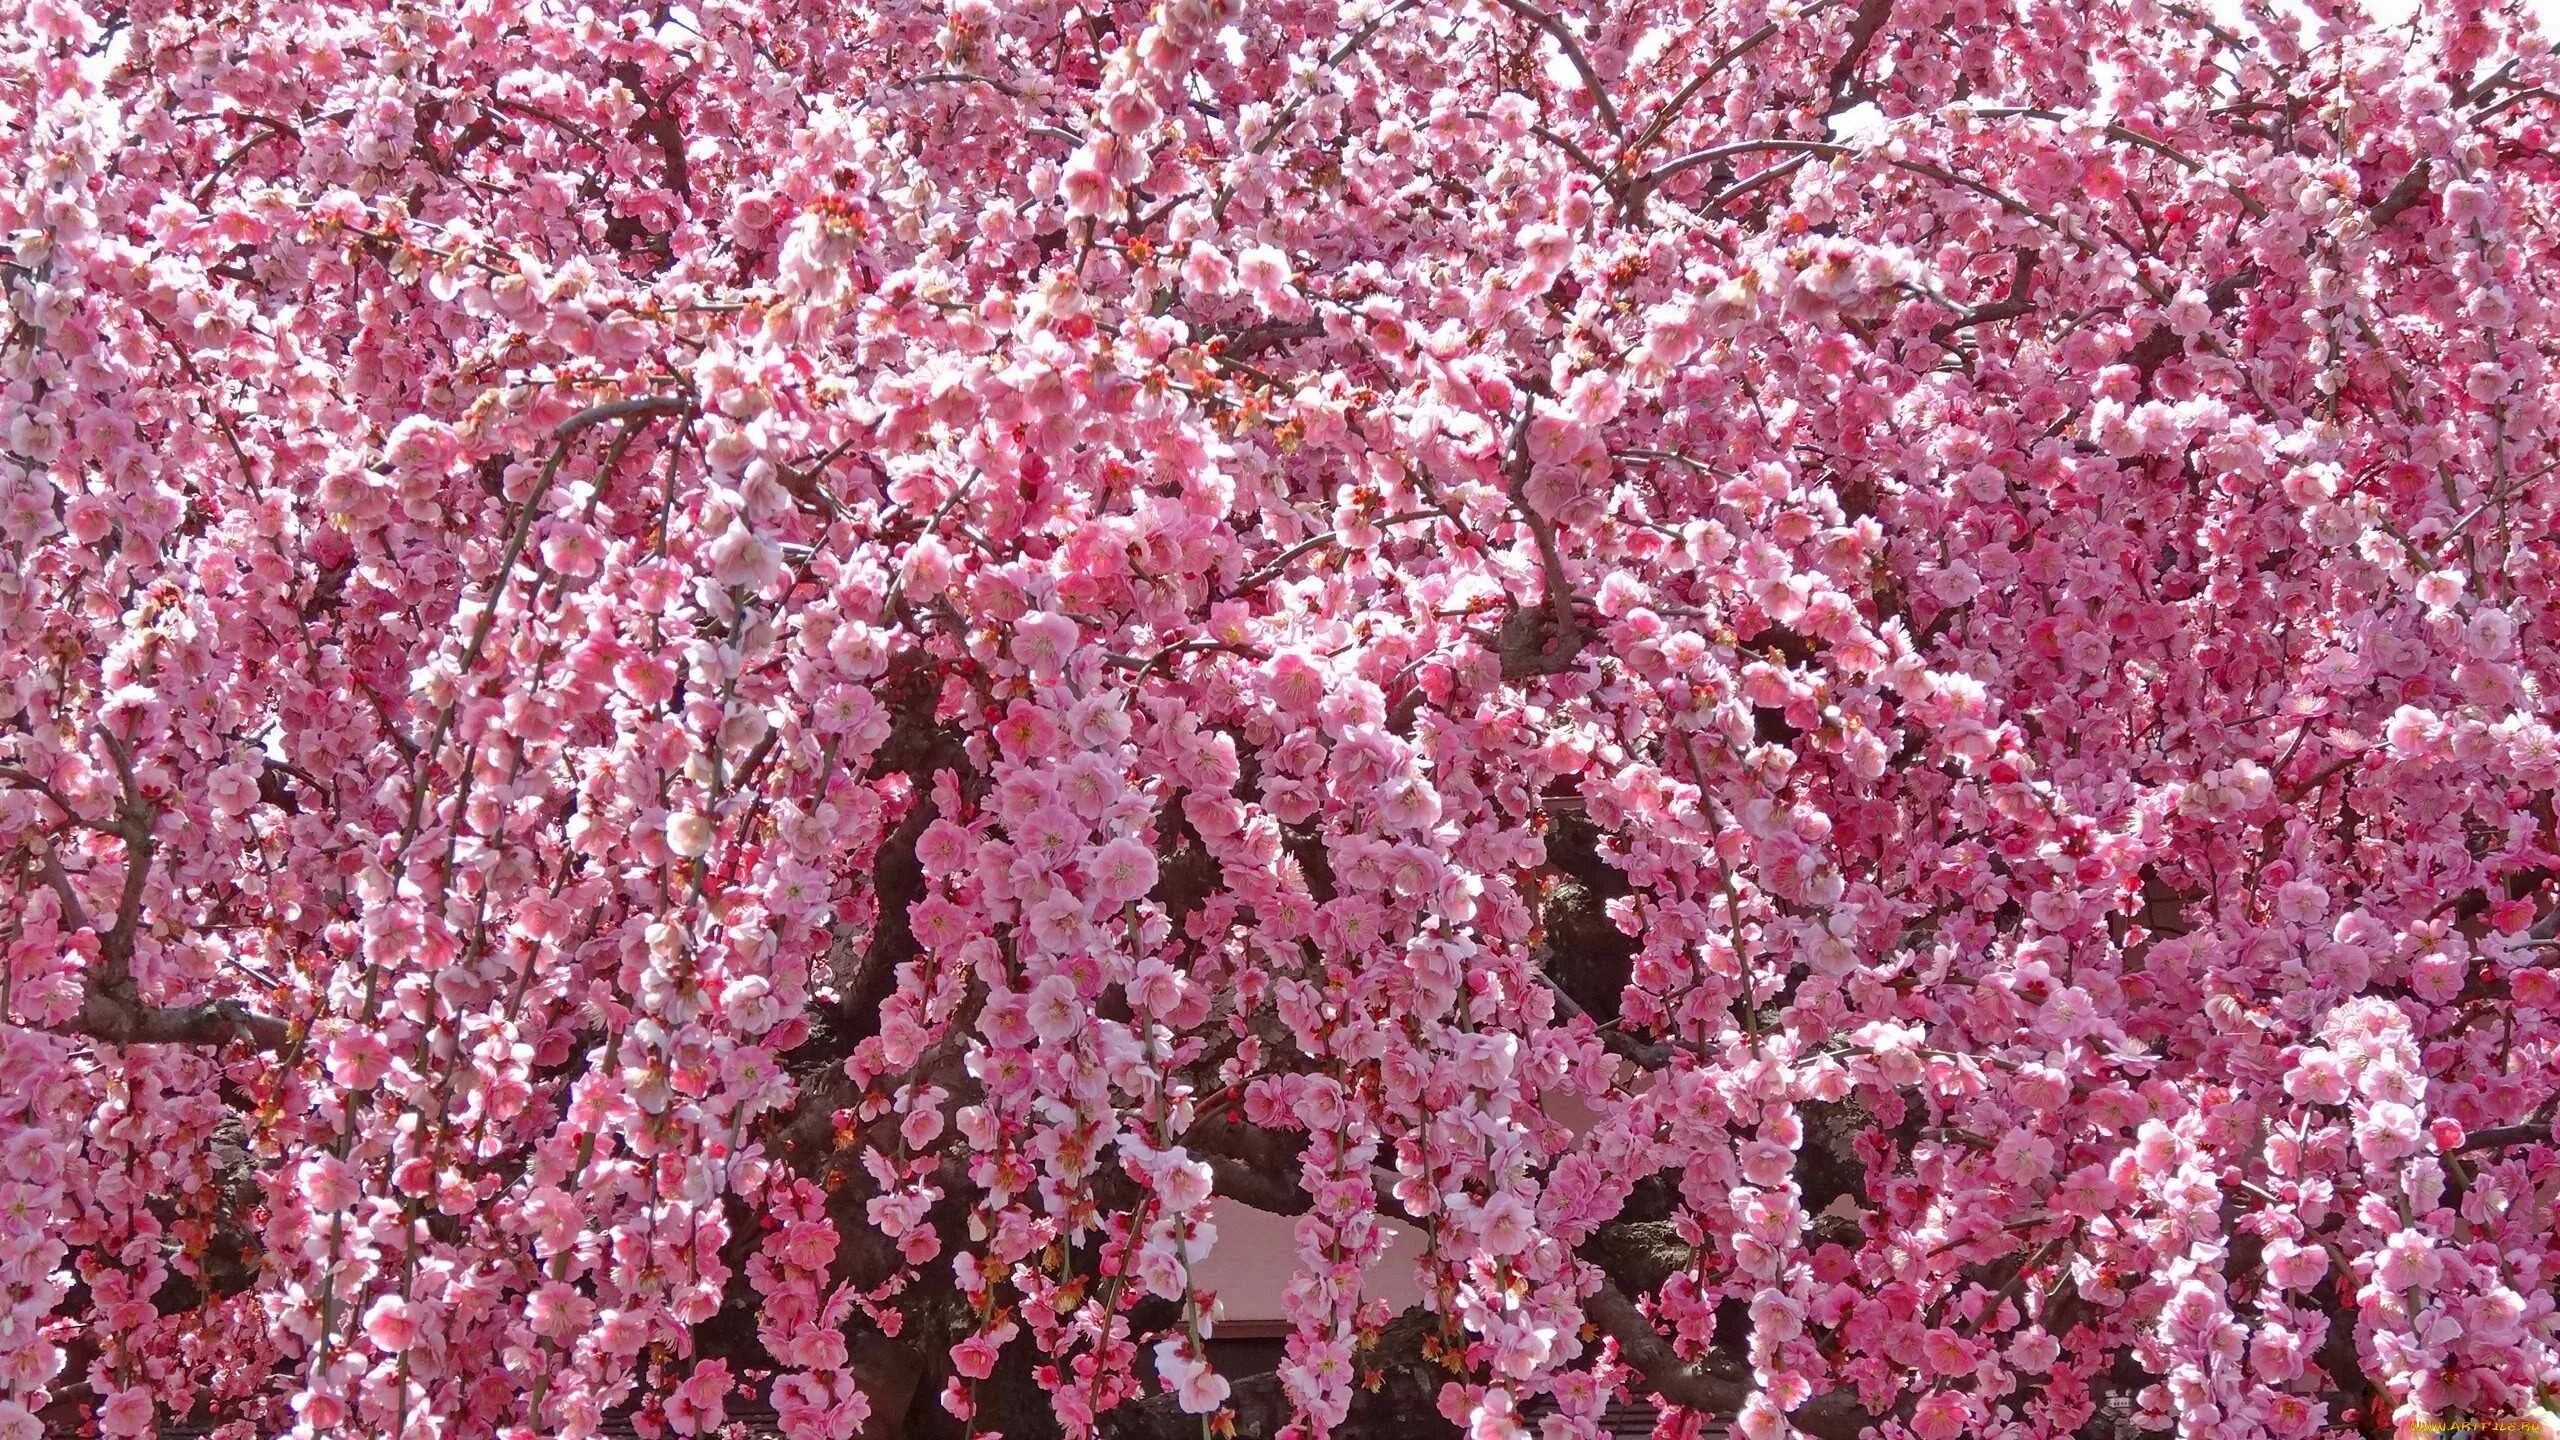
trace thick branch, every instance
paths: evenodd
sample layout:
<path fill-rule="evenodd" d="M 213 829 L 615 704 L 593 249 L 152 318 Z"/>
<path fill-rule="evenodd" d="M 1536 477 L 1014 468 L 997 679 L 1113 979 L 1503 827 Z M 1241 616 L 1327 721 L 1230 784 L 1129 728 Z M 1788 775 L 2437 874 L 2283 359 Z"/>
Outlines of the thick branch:
<path fill-rule="evenodd" d="M 2459 1148 L 2462 1153 L 2521 1145 L 2549 1145 L 2555 1143 L 2554 1128 L 2548 1123 L 2528 1123 L 2484 1129 L 2469 1136 Z"/>
<path fill-rule="evenodd" d="M 905 772 L 913 790 L 909 810 L 875 852 L 871 876 L 876 915 L 857 970 L 839 978 L 838 1014 L 852 1042 L 877 1033 L 879 1008 L 895 990 L 897 968 L 922 953 L 910 923 L 908 908 L 925 894 L 925 875 L 915 846 L 940 813 L 933 796 L 934 776 L 947 768 L 968 776 L 970 765 L 953 732 L 938 722 L 939 678 L 920 653 L 904 657 L 883 682 L 893 713 L 891 733 L 874 756 L 870 774 L 876 777 Z"/>
<path fill-rule="evenodd" d="M 1574 612 L 1574 595 L 1566 576 L 1554 523 L 1535 508 L 1526 493 L 1533 469 L 1527 441 L 1534 405 L 1525 402 L 1511 434 L 1505 468 L 1512 503 L 1531 533 L 1539 558 L 1545 589 L 1543 614 L 1527 606 L 1517 606 L 1496 635 L 1504 678 L 1514 680 L 1568 672 L 1573 668 L 1587 637 Z"/>
<path fill-rule="evenodd" d="M 1243 1124 L 1230 1117 L 1202 1122 L 1184 1137 L 1186 1150 L 1210 1167 L 1217 1195 L 1272 1214 L 1299 1215 L 1311 1208 L 1312 1199 L 1296 1179 L 1300 1143 L 1275 1132 Z"/>
<path fill-rule="evenodd" d="M 1836 58 L 1826 77 L 1827 87 L 1835 110 L 1848 98 L 1851 86 L 1873 42 L 1890 16 L 1893 8 L 1892 0 L 1861 0 L 1851 25 L 1843 52 Z"/>
<path fill-rule="evenodd" d="M 1583 1302 L 1584 1312 L 1592 1322 L 1618 1342 L 1620 1357 L 1638 1373 L 1655 1393 L 1674 1404 L 1709 1412 L 1728 1413 L 1738 1410 L 1752 1394 L 1748 1381 L 1711 1370 L 1707 1365 L 1683 1360 L 1626 1293 L 1610 1282 Z"/>
<path fill-rule="evenodd" d="M 1320 317 L 1290 321 L 1270 321 L 1252 326 L 1231 336 L 1211 337 L 1212 353 L 1225 359 L 1244 360 L 1288 342 L 1316 338 L 1324 335 L 1325 323 Z"/>
<path fill-rule="evenodd" d="M 1954 318 L 1933 328 L 1933 337 L 1943 346 L 1952 349 L 1958 333 L 1966 329 L 2032 314 L 2037 306 L 2031 293 L 2034 274 L 2041 257 L 2040 251 L 2025 250 L 2018 253 L 2011 281 L 2006 294 L 1999 300 L 1970 307 Z"/>
<path fill-rule="evenodd" d="M 2420 160 L 2369 210 L 2369 218 L 2377 228 L 2385 226 L 2426 197 L 2431 173 L 2430 161 Z"/>
<path fill-rule="evenodd" d="M 1375 1388 L 1364 1382 L 1353 1387 L 1349 1414 L 1330 1433 L 1345 1440 L 1379 1437 L 1416 1440 L 1459 1433 L 1436 1410 L 1436 1393 L 1448 1373 L 1435 1362 L 1425 1343 L 1439 1332 L 1440 1318 L 1418 1305 L 1384 1326 L 1374 1343 L 1353 1354 L 1354 1371 L 1377 1378 Z M 1229 1400 L 1235 1435 L 1257 1439 L 1295 1432 L 1296 1408 L 1274 1371 L 1235 1378 Z M 1103 1419 L 1103 1432 L 1117 1440 L 1196 1440 L 1203 1432 L 1202 1417 L 1181 1412 L 1171 1395 L 1156 1395 L 1117 1410 Z"/>
<path fill-rule="evenodd" d="M 617 68 L 616 76 L 627 89 L 647 101 L 642 114 L 629 131 L 633 138 L 654 141 L 661 154 L 665 187 L 682 198 L 691 198 L 687 144 L 682 120 L 671 105 L 673 87 L 664 95 L 650 96 L 645 86 L 645 78 L 636 62 L 625 62 Z"/>
<path fill-rule="evenodd" d="M 180 1044 L 217 1046 L 241 1040 L 263 1050 L 281 1050 L 289 1043 L 290 1027 L 285 1021 L 257 1012 L 235 1001 L 222 1000 L 177 1007 L 148 1006 L 93 985 L 85 996 L 79 1016 L 66 1028 L 71 1032 L 113 1044 Z"/>
<path fill-rule="evenodd" d="M 1607 1285 L 1583 1302 L 1586 1315 L 1603 1331 L 1618 1341 L 1620 1355 L 1660 1397 L 1680 1406 L 1719 1413 L 1736 1412 L 1754 1393 L 1749 1381 L 1720 1367 L 1682 1359 L 1628 1296 L 1614 1285 Z M 1877 1422 L 1857 1404 L 1853 1392 L 1841 1389 L 1814 1396 L 1786 1417 L 1795 1428 L 1823 1440 L 1855 1440 L 1862 1430 Z"/>
<path fill-rule="evenodd" d="M 2149 330 L 2125 353 L 2124 360 L 2147 379 L 2167 360 L 2184 353 L 2185 341 L 2167 325 L 2158 325 Z M 2261 276 L 2255 266 L 2249 266 L 2212 284 L 2206 291 L 2207 307 L 2217 316 L 2230 308 L 2241 291 L 2255 285 Z"/>

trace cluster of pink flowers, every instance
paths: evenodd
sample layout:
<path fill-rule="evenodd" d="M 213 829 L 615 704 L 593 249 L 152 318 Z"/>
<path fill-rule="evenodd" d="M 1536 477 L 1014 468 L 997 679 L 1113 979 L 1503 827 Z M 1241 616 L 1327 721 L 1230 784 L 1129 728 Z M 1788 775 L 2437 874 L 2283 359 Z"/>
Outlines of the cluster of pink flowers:
<path fill-rule="evenodd" d="M 614 1421 L 690 1437 L 768 1409 L 791 1440 L 1271 1426 L 1291 1440 L 1362 1430 L 1407 1376 L 1475 1440 L 1592 1437 L 1621 1395 L 1660 1402 L 1666 1435 L 2303 1437 L 2532 1414 L 2560 1384 L 2560 948 L 2560 195 L 2552 38 L 2515 11 L 2431 1 L 2391 26 L 2342 8 L 1842 0 L 1776 6 L 1433 0 L 696 4 L 621 12 L 515 3 L 221 7 L 28 0 L 0 40 L 0 1435 L 592 1436 Z M 1218 1373 L 1220 1205 L 1296 1217 L 1277 1375 Z M 1418 1318 L 1379 1299 L 1396 1231 L 1417 1240 Z"/>

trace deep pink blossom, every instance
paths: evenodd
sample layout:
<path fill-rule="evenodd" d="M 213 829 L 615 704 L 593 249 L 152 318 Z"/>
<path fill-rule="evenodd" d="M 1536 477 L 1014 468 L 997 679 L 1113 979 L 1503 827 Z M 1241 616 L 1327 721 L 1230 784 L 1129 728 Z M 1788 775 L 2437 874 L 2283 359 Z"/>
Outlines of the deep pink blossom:
<path fill-rule="evenodd" d="M 2560 549 L 2560 203 L 2552 35 L 2516 7 L 1688 3 L 1012 4 L 200 6 L 29 0 L 0 49 L 0 1440 L 207 1422 L 232 1435 L 454 1437 L 710 1432 L 758 1407 L 794 1437 L 915 1432 L 1035 1413 L 1080 1440 L 1231 1406 L 1308 1440 L 1424 1405 L 1477 1436 L 1589 1434 L 1622 1393 L 1671 1405 L 1663 1434 L 2302 1437 L 2530 1415 L 2555 1378 L 2550 1096 L 2560 1064 Z M 1283 1356 L 1263 1398 L 1213 1366 L 1238 1236 L 1270 1237 Z"/>

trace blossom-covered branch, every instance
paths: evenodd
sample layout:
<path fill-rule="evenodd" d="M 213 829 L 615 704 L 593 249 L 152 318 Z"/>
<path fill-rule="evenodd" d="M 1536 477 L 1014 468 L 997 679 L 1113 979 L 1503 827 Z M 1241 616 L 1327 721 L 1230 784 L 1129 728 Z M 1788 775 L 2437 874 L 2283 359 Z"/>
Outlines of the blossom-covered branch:
<path fill-rule="evenodd" d="M 2536 1414 L 2560 1368 L 2553 1093 L 2560 1088 L 2560 390 L 2552 39 L 2513 7 L 2350 8 L 1423 0 L 527 5 L 130 6 L 30 0 L 0 37 L 0 1438 L 167 1432 L 450 1440 L 710 1434 L 753 1412 L 793 1439 L 1591 1437 L 1643 1404 L 1672 1432 L 1850 1440 L 2407 1435 Z M 1227 1278 L 1245 1210 L 1286 1217 L 1285 1283 L 1260 1316 Z M 1240 1319 L 1286 1331 L 1257 1370 Z"/>

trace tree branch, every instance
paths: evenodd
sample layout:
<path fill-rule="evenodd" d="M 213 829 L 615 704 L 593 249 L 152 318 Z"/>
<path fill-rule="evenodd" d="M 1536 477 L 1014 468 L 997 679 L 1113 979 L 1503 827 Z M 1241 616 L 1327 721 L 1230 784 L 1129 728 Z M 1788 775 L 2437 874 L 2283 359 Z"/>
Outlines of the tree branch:
<path fill-rule="evenodd" d="M 263 1050 L 281 1050 L 290 1042 L 291 1026 L 285 1021 L 254 1010 L 237 1001 L 220 1000 L 175 1007 L 145 1005 L 92 984 L 76 1019 L 56 1033 L 71 1033 L 114 1044 L 176 1044 L 218 1046 L 241 1040 Z"/>
<path fill-rule="evenodd" d="M 2147 379 L 2157 368 L 2171 358 L 2184 353 L 2184 341 L 2166 325 L 2158 325 L 2143 334 L 2124 356 L 2124 363 L 2131 365 Z M 2216 316 L 2229 309 L 2241 291 L 2255 285 L 2261 276 L 2255 266 L 2248 266 L 2214 283 L 2206 291 L 2207 306 Z"/>
<path fill-rule="evenodd" d="M 1861 0 L 1853 19 L 1843 52 L 1835 59 L 1826 76 L 1826 85 L 1834 112 L 1842 107 L 1849 94 L 1849 88 L 1875 39 L 1890 16 L 1893 8 L 1892 0 Z"/>
<path fill-rule="evenodd" d="M 1618 1342 L 1620 1357 L 1639 1374 L 1656 1394 L 1678 1406 L 1726 1414 L 1738 1410 L 1752 1394 L 1748 1381 L 1712 1369 L 1705 1364 L 1684 1360 L 1656 1329 L 1637 1304 L 1613 1282 L 1604 1282 L 1597 1292 L 1583 1300 L 1584 1314 L 1600 1329 Z"/>
<path fill-rule="evenodd" d="M 1278 1133 L 1241 1123 L 1230 1116 L 1198 1123 L 1182 1138 L 1186 1150 L 1211 1168 L 1215 1194 L 1259 1210 L 1278 1215 L 1299 1215 L 1311 1208 L 1312 1199 L 1296 1179 L 1298 1145 Z"/>
<path fill-rule="evenodd" d="M 1317 338 L 1324 334 L 1325 323 L 1320 317 L 1292 321 L 1269 321 L 1254 325 L 1231 336 L 1211 337 L 1212 353 L 1220 358 L 1243 360 L 1290 341 Z"/>
<path fill-rule="evenodd" d="M 1606 1284 L 1583 1302 L 1584 1312 L 1600 1330 L 1617 1340 L 1620 1355 L 1662 1399 L 1687 1408 L 1723 1413 L 1737 1412 L 1755 1391 L 1748 1379 L 1709 1363 L 1683 1360 L 1633 1301 L 1613 1284 Z M 1786 1416 L 1793 1427 L 1820 1440 L 1853 1440 L 1877 1420 L 1857 1404 L 1853 1391 L 1843 1388 L 1817 1395 Z"/>
<path fill-rule="evenodd" d="M 2036 304 L 2030 293 L 2035 271 L 2041 259 L 2041 251 L 2025 250 L 2018 253 L 2012 278 L 2006 295 L 1999 300 L 1971 307 L 1933 329 L 1932 335 L 1944 347 L 1953 349 L 1956 335 L 1967 328 L 2025 316 L 2034 312 Z"/>
<path fill-rule="evenodd" d="M 1496 644 L 1505 678 L 1515 680 L 1570 671 L 1587 638 L 1574 613 L 1574 594 L 1566 576 L 1553 523 L 1536 509 L 1526 495 L 1532 468 L 1527 442 L 1535 402 L 1525 401 L 1513 427 L 1506 466 L 1510 499 L 1532 534 L 1544 579 L 1545 620 L 1542 625 L 1531 607 L 1518 606 L 1498 634 Z"/>
<path fill-rule="evenodd" d="M 626 61 L 616 68 L 616 78 L 645 103 L 642 113 L 627 132 L 634 138 L 651 140 L 660 151 L 665 187 L 682 199 L 691 199 L 687 145 L 682 122 L 670 103 L 676 87 L 672 83 L 665 94 L 651 96 L 645 85 L 645 76 L 636 62 Z"/>
<path fill-rule="evenodd" d="M 44 877 L 57 896 L 63 908 L 63 919 L 73 929 L 89 928 L 90 920 L 60 863 L 59 855 L 49 843 L 40 843 L 41 863 Z"/>
<path fill-rule="evenodd" d="M 2555 1143 L 2554 1129 L 2549 1123 L 2528 1123 L 2484 1129 L 2469 1136 L 2459 1148 L 2459 1154 L 2519 1145 L 2549 1145 Z"/>
<path fill-rule="evenodd" d="M 2431 174 L 2431 162 L 2422 159 L 2412 166 L 2391 189 L 2371 207 L 2367 216 L 2377 228 L 2385 226 L 2426 197 Z"/>
<path fill-rule="evenodd" d="M 1619 114 L 1605 92 L 1596 71 L 1572 34 L 1555 16 L 1523 0 L 1492 0 L 1498 5 L 1544 31 L 1555 40 L 1581 80 L 1605 126 L 1614 134 L 1623 134 L 1623 127 Z"/>
<path fill-rule="evenodd" d="M 1854 147 L 1836 142 L 1775 138 L 1729 142 L 1680 155 L 1628 182 L 1623 200 L 1631 208 L 1640 210 L 1646 200 L 1666 182 L 1691 169 L 1743 154 L 1777 151 L 1806 156 L 1842 157 L 1857 153 Z M 1735 193 L 1731 188 L 1718 197 Z"/>

